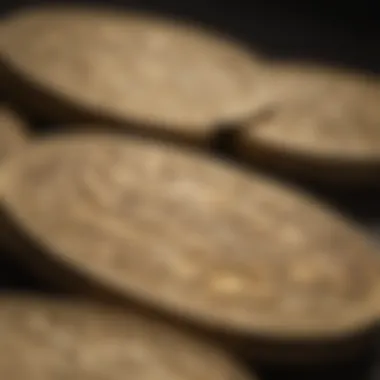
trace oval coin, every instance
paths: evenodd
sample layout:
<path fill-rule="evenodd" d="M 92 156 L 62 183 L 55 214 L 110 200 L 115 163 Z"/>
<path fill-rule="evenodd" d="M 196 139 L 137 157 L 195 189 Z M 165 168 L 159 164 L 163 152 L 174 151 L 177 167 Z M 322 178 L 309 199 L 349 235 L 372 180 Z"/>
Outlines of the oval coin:
<path fill-rule="evenodd" d="M 259 339 L 264 340 L 298 341 L 341 340 L 371 328 L 377 321 L 379 310 L 379 258 L 373 244 L 342 217 L 310 197 L 257 174 L 245 172 L 212 158 L 161 145 L 109 135 L 57 136 L 37 142 L 2 168 L 0 184 L 3 212 L 13 229 L 27 236 L 36 253 L 24 255 L 23 259 L 45 267 L 63 285 L 94 294 L 114 296 L 138 303 L 219 335 L 228 334 L 239 340 Z M 326 349 L 319 354 L 336 353 Z"/>
<path fill-rule="evenodd" d="M 46 5 L 12 13 L 3 21 L 0 54 L 9 82 L 9 89 L 24 106 L 55 122 L 104 121 L 131 126 L 138 126 L 137 130 L 152 133 L 164 133 L 173 137 L 202 141 L 212 136 L 217 125 L 245 117 L 251 108 L 254 100 L 256 73 L 258 64 L 255 56 L 247 49 L 226 37 L 177 20 L 151 15 L 127 12 L 105 8 L 50 6 Z"/>
<path fill-rule="evenodd" d="M 81 301 L 67 300 L 55 300 L 51 298 L 11 296 L 1 296 L 0 301 L 0 377 L 18 380 L 36 379 L 47 380 L 124 380 L 129 377 L 144 380 L 187 380 L 253 379 L 223 353 L 217 349 L 173 330 L 152 320 L 142 318 L 134 314 Z"/>
<path fill-rule="evenodd" d="M 278 170 L 284 170 L 307 179 L 340 183 L 344 182 L 357 183 L 378 181 L 380 177 L 380 109 L 378 105 L 380 101 L 380 79 L 373 76 L 319 66 L 288 64 L 271 64 L 264 70 L 257 84 L 257 101 L 250 120 L 241 131 L 237 146 L 239 154 L 251 160 Z"/>

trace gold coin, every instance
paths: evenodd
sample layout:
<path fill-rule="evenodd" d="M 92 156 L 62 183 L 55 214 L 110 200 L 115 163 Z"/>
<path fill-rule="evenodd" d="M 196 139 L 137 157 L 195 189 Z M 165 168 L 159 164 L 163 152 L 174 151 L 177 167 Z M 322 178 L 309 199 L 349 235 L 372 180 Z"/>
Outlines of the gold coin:
<path fill-rule="evenodd" d="M 253 161 L 281 171 L 285 171 L 307 179 L 340 183 L 345 182 L 358 183 L 378 181 L 380 177 L 380 109 L 378 105 L 380 101 L 380 78 L 373 76 L 319 66 L 304 66 L 293 64 L 280 64 L 268 64 L 257 83 L 257 102 L 252 111 L 252 117 L 242 130 L 237 146 L 239 154 Z"/>
<path fill-rule="evenodd" d="M 11 13 L 3 22 L 0 55 L 3 65 L 4 77 L 8 78 L 8 89 L 23 106 L 54 122 L 106 121 L 130 127 L 141 132 L 165 134 L 172 137 L 203 141 L 211 137 L 218 125 L 245 117 L 250 110 L 254 101 L 256 75 L 258 64 L 255 54 L 237 42 L 220 34 L 178 20 L 140 13 L 134 13 L 104 8 L 44 5 Z"/>
<path fill-rule="evenodd" d="M 11 296 L 1 296 L 0 301 L 0 333 L 2 338 L 0 342 L 0 377 L 18 380 L 36 379 L 47 380 L 71 379 L 76 380 L 124 380 L 129 377 L 144 380 L 158 380 L 193 379 L 206 380 L 255 379 L 254 375 L 249 376 L 225 354 L 218 349 L 188 336 L 175 331 L 168 327 L 126 311 L 117 310 L 79 300 L 55 300 L 50 298 Z"/>
<path fill-rule="evenodd" d="M 124 300 L 142 305 L 222 338 L 227 334 L 240 347 L 248 344 L 258 360 L 280 360 L 284 357 L 296 359 L 307 355 L 311 349 L 272 344 L 271 349 L 260 350 L 271 342 L 341 342 L 361 336 L 376 324 L 379 313 L 380 266 L 377 248 L 360 232 L 340 215 L 309 196 L 257 174 L 245 172 L 216 159 L 162 145 L 110 135 L 92 134 L 55 137 L 39 141 L 4 166 L 0 176 L 2 214 L 9 227 L 8 236 L 16 235 L 15 240 L 33 249 L 19 249 L 20 259 L 63 286 L 101 298 Z M 343 354 L 344 350 L 327 344 L 316 354 L 313 350 L 312 360 Z"/>

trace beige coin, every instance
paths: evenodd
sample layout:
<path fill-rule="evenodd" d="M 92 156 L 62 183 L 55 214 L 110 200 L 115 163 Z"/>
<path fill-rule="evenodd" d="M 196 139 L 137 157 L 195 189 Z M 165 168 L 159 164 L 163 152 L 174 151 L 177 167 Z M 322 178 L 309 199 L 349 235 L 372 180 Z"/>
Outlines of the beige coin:
<path fill-rule="evenodd" d="M 25 124 L 23 120 L 13 111 L 9 107 L 5 105 L 0 105 L 0 162 L 11 154 L 14 153 L 23 148 L 27 140 L 27 134 Z"/>
<path fill-rule="evenodd" d="M 217 349 L 173 330 L 154 321 L 129 313 L 83 302 L 64 300 L 59 301 L 47 298 L 28 298 L 17 296 L 2 297 L 0 299 L 0 333 L 2 338 L 0 342 L 0 376 L 5 379 L 30 380 L 123 380 L 130 378 L 145 380 L 186 380 L 253 379 L 228 357 Z"/>
<path fill-rule="evenodd" d="M 251 52 L 228 38 L 179 21 L 154 16 L 107 9 L 85 7 L 43 6 L 20 11 L 9 15 L 3 24 L 0 54 L 9 82 L 10 91 L 16 92 L 17 100 L 46 118 L 66 122 L 82 120 L 108 121 L 114 123 L 140 127 L 140 131 L 155 133 L 166 133 L 172 137 L 193 139 L 203 141 L 212 135 L 217 125 L 245 117 L 251 108 L 254 100 L 257 60 Z"/>
<path fill-rule="evenodd" d="M 243 130 L 239 140 L 238 147 L 241 154 L 257 162 L 282 170 L 287 170 L 307 178 L 337 182 L 358 182 L 378 180 L 380 176 L 380 79 L 373 76 L 315 66 L 304 66 L 292 64 L 271 64 L 263 71 L 257 86 L 257 102 L 253 110 L 253 116 Z"/>
<path fill-rule="evenodd" d="M 17 242 L 25 239 L 25 245 L 33 248 L 33 252 L 20 249 L 20 258 L 62 285 L 97 296 L 137 303 L 175 318 L 222 338 L 226 334 L 239 344 L 247 344 L 259 360 L 306 360 L 306 355 L 317 361 L 331 355 L 342 355 L 343 349 L 337 348 L 338 343 L 363 334 L 374 326 L 379 316 L 380 264 L 375 247 L 341 217 L 307 196 L 256 174 L 248 174 L 221 162 L 172 147 L 119 137 L 99 135 L 51 137 L 36 143 L 2 169 L 0 185 L 4 217 L 8 221 L 9 229 L 18 233 Z M 283 342 L 314 343 L 307 349 L 278 344 L 267 347 L 274 339 Z M 314 351 L 320 342 L 331 342 L 327 346 Z"/>

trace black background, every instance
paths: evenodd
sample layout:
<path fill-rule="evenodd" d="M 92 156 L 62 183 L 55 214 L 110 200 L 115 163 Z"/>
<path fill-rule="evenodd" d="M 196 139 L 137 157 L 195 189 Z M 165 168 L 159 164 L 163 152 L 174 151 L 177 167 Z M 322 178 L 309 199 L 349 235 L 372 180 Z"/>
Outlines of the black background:
<path fill-rule="evenodd" d="M 343 6 L 337 2 L 324 0 L 311 2 L 291 0 L 278 1 L 230 0 L 223 3 L 213 0 L 167 0 L 143 1 L 113 0 L 106 3 L 144 9 L 159 11 L 165 14 L 172 14 L 214 26 L 246 41 L 265 54 L 278 58 L 316 60 L 350 67 L 380 73 L 380 25 L 379 20 L 380 13 L 377 9 L 375 1 L 348 2 Z M 380 235 L 380 199 L 379 192 L 373 189 L 337 189 L 308 186 L 308 190 L 315 192 L 361 224 L 376 238 Z M 380 356 L 375 353 L 346 364 L 327 368 L 290 369 L 286 370 L 264 368 L 259 370 L 263 379 L 281 379 L 285 376 L 289 376 L 293 379 L 340 379 L 380 380 Z M 18 288 L 25 289 L 42 287 L 13 263 L 5 262 L 0 254 L 0 285 L 3 289 Z M 4 0 L 0 3 L 0 9 L 2 13 L 17 7 L 37 3 L 32 1 Z M 72 0 L 65 0 L 66 3 L 76 3 Z"/>

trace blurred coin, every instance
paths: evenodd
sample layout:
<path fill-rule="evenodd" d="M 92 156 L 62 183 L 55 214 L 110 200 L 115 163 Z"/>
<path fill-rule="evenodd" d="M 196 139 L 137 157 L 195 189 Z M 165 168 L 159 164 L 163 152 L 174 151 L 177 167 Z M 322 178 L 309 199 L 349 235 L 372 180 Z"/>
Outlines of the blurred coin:
<path fill-rule="evenodd" d="M 0 374 L 2 378 L 22 380 L 123 380 L 130 378 L 145 380 L 159 380 L 190 379 L 208 380 L 255 379 L 246 374 L 221 351 L 175 331 L 152 320 L 144 319 L 133 314 L 109 309 L 99 305 L 91 305 L 85 301 L 63 300 L 58 301 L 51 298 L 46 298 L 11 296 L 1 296 L 0 301 Z"/>
<path fill-rule="evenodd" d="M 107 122 L 122 125 L 144 133 L 162 135 L 199 142 L 204 142 L 211 138 L 219 124 L 242 119 L 249 112 L 254 101 L 258 62 L 256 56 L 237 42 L 224 36 L 178 20 L 151 15 L 97 7 L 53 6 L 44 5 L 11 13 L 3 22 L 0 47 L 3 75 L 8 83 L 8 90 L 20 104 L 41 117 L 56 122 L 86 121 Z"/>
<path fill-rule="evenodd" d="M 254 173 L 245 172 L 212 158 L 170 147 L 112 135 L 76 135 L 43 139 L 6 164 L 0 174 L 1 204 L 7 232 L 20 247 L 17 251 L 20 260 L 35 268 L 40 274 L 65 287 L 103 299 L 135 303 L 197 328 L 263 361 L 320 361 L 353 355 L 365 345 L 378 319 L 380 307 L 380 264 L 377 250 L 371 241 L 341 216 L 311 197 Z"/>
<path fill-rule="evenodd" d="M 302 178 L 332 183 L 352 183 L 379 182 L 380 174 L 380 79 L 377 77 L 320 66 L 285 64 L 268 64 L 257 83 L 257 102 L 252 111 L 252 117 L 241 131 L 237 146 L 238 153 L 252 161 L 277 170 L 294 174 Z"/>

